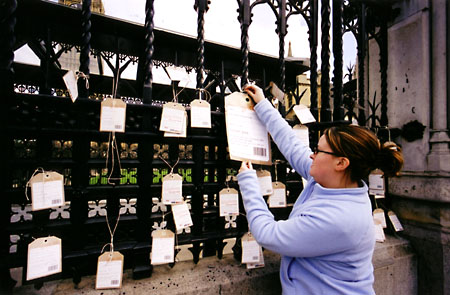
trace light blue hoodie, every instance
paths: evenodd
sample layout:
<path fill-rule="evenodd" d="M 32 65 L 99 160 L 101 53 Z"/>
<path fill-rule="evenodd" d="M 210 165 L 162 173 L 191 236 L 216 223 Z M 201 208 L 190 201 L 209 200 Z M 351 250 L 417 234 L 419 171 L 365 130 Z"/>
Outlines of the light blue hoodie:
<path fill-rule="evenodd" d="M 251 232 L 261 246 L 282 255 L 280 273 L 283 294 L 322 294 L 326 295 L 341 294 L 366 294 L 371 295 L 375 294 L 373 287 L 374 278 L 373 274 L 372 257 L 375 244 L 374 227 L 367 185 L 363 182 L 363 187 L 343 189 L 329 189 L 321 186 L 308 174 L 312 161 L 309 157 L 311 150 L 303 145 L 286 122 L 267 100 L 263 100 L 254 107 L 261 122 L 263 122 L 280 150 L 291 165 L 301 176 L 309 181 L 297 200 L 287 220 L 275 221 L 262 196 L 255 170 L 247 170 L 237 176 Z"/>

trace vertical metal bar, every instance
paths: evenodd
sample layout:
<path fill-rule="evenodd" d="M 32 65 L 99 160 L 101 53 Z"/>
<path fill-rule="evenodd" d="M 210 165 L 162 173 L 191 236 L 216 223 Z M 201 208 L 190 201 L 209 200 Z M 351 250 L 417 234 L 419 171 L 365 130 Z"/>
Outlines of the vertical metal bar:
<path fill-rule="evenodd" d="M 358 104 L 359 108 L 358 115 L 358 124 L 362 126 L 366 125 L 365 104 L 365 65 L 366 43 L 366 5 L 363 3 L 361 3 L 361 7 L 358 18 L 358 46 L 358 54 L 357 52 L 358 60 Z"/>
<path fill-rule="evenodd" d="M 278 15 L 277 26 L 277 31 L 279 38 L 279 61 L 278 59 L 279 67 L 279 87 L 283 92 L 285 89 L 285 47 L 286 25 L 286 0 L 278 0 L 279 11 Z"/>
<path fill-rule="evenodd" d="M 143 100 L 144 104 L 150 104 L 152 97 L 152 87 L 153 75 L 152 70 L 153 66 L 153 62 L 154 44 L 153 46 L 154 38 L 154 24 L 153 20 L 154 14 L 154 0 L 147 0 L 146 3 L 145 12 L 146 16 L 145 21 L 145 51 L 144 72 L 143 95 Z"/>
<path fill-rule="evenodd" d="M 248 83 L 249 69 L 249 49 L 248 45 L 249 41 L 248 32 L 251 19 L 250 5 L 249 0 L 241 0 L 239 10 L 239 19 L 241 26 L 241 58 L 242 62 L 241 71 L 241 87 Z"/>
<path fill-rule="evenodd" d="M 310 80 L 311 98 L 310 96 L 311 104 L 311 111 L 315 118 L 318 119 L 318 101 L 317 68 L 317 62 L 318 24 L 318 0 L 311 0 L 310 10 L 311 18 L 310 26 L 309 31 L 310 53 Z"/>
<path fill-rule="evenodd" d="M 387 20 L 385 16 L 382 19 L 380 27 L 380 61 L 381 83 L 381 107 L 380 126 L 388 126 L 387 107 L 387 78 L 388 56 L 388 51 L 387 24 Z"/>
<path fill-rule="evenodd" d="M 91 24 L 90 20 L 91 16 L 91 0 L 83 0 L 82 7 L 81 16 L 82 18 L 81 22 L 82 30 L 81 41 L 80 64 L 79 71 L 83 73 L 87 76 L 90 74 L 89 65 L 90 60 L 89 57 L 90 52 L 91 28 Z M 89 97 L 89 92 L 86 87 L 86 83 L 82 77 L 78 81 L 79 96 L 87 98 Z"/>
<path fill-rule="evenodd" d="M 330 90 L 329 92 L 330 84 L 330 53 L 329 49 L 330 41 L 330 0 L 322 0 L 321 15 L 321 103 L 320 122 L 326 122 L 331 121 L 330 98 Z"/>
<path fill-rule="evenodd" d="M 333 44 L 334 66 L 334 90 L 333 94 L 334 98 L 334 103 L 333 120 L 335 121 L 342 120 L 344 116 L 344 111 L 342 103 L 343 75 L 343 44 L 342 40 L 343 34 L 343 0 L 333 0 Z"/>
<path fill-rule="evenodd" d="M 198 15 L 197 20 L 197 74 L 196 78 L 197 83 L 196 86 L 198 89 L 202 88 L 203 84 L 204 60 L 204 14 L 207 8 L 207 0 L 196 0 L 195 9 L 196 7 Z"/>

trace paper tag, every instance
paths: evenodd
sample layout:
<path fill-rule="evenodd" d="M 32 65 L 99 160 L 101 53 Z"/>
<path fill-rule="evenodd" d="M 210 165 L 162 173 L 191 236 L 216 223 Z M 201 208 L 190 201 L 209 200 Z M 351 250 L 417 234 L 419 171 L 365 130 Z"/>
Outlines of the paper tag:
<path fill-rule="evenodd" d="M 219 193 L 219 209 L 220 215 L 221 217 L 231 215 L 239 215 L 239 211 L 238 192 L 236 189 L 228 188 L 224 188 L 226 189 L 222 189 Z"/>
<path fill-rule="evenodd" d="M 385 240 L 385 236 L 383 228 L 381 222 L 377 220 L 374 220 L 375 234 L 375 238 L 377 242 L 384 242 Z"/>
<path fill-rule="evenodd" d="M 120 99 L 114 99 L 108 98 L 103 100 L 101 104 L 100 123 L 100 131 L 111 132 L 125 132 L 126 108 L 126 103 Z"/>
<path fill-rule="evenodd" d="M 154 265 L 170 263 L 174 263 L 174 254 L 175 236 L 173 232 L 169 230 L 157 230 L 152 232 L 152 243 L 151 260 L 151 264 Z"/>
<path fill-rule="evenodd" d="M 78 97 L 78 89 L 76 73 L 74 71 L 70 70 L 63 76 L 63 79 L 68 90 L 72 101 L 73 103 Z"/>
<path fill-rule="evenodd" d="M 272 180 L 270 172 L 266 170 L 257 170 L 256 172 L 258 179 L 262 195 L 271 195 L 273 192 L 272 184 Z"/>
<path fill-rule="evenodd" d="M 182 204 L 178 204 L 172 205 L 172 212 L 177 232 L 178 231 L 193 225 L 192 219 L 187 205 L 186 203 L 180 203 Z"/>
<path fill-rule="evenodd" d="M 260 248 L 261 248 L 254 238 L 251 233 L 245 233 L 241 240 L 242 242 L 242 263 L 258 263 L 260 260 Z"/>
<path fill-rule="evenodd" d="M 271 89 L 270 91 L 274 98 L 278 99 L 280 101 L 284 101 L 284 98 L 285 94 L 275 83 L 271 81 L 270 83 Z"/>
<path fill-rule="evenodd" d="M 309 147 L 309 129 L 305 126 L 298 124 L 293 127 L 293 130 L 297 138 L 301 141 L 304 146 Z"/>
<path fill-rule="evenodd" d="M 181 133 L 165 132 L 164 133 L 164 137 L 173 137 L 186 138 L 187 136 L 187 113 L 185 110 L 184 115 L 184 119 L 182 127 L 182 131 Z"/>
<path fill-rule="evenodd" d="M 183 123 L 185 119 L 185 108 L 181 104 L 172 102 L 167 102 L 169 103 L 164 104 L 162 112 L 160 126 L 159 130 L 164 131 L 175 133 L 182 133 L 183 129 Z"/>
<path fill-rule="evenodd" d="M 310 122 L 315 122 L 316 120 L 310 111 L 310 110 L 307 106 L 303 105 L 299 104 L 301 105 L 295 105 L 293 109 L 300 122 L 303 124 L 312 123 Z"/>
<path fill-rule="evenodd" d="M 51 171 L 37 174 L 31 178 L 29 182 L 31 187 L 32 205 L 32 210 L 34 211 L 62 206 L 63 206 L 65 202 L 64 189 L 64 176 L 56 172 Z"/>
<path fill-rule="evenodd" d="M 183 202 L 182 193 L 182 178 L 179 174 L 173 173 L 171 173 L 163 177 L 162 184 L 162 200 L 163 204 L 172 204 L 181 203 Z"/>
<path fill-rule="evenodd" d="M 211 112 L 210 105 L 207 101 L 203 100 L 196 99 L 192 101 L 190 105 L 191 109 L 191 127 L 196 128 L 211 128 Z"/>
<path fill-rule="evenodd" d="M 270 142 L 268 133 L 265 127 L 259 119 L 253 109 L 253 102 L 245 93 L 235 92 L 225 97 L 225 112 L 226 128 L 230 159 L 239 161 L 246 160 L 252 161 L 252 163 L 259 164 L 272 165 L 271 158 Z"/>
<path fill-rule="evenodd" d="M 269 196 L 268 201 L 270 209 L 271 208 L 276 208 L 285 207 L 287 206 L 286 201 L 286 189 L 284 184 L 280 182 L 273 182 L 272 186 L 273 188 L 273 193 Z"/>
<path fill-rule="evenodd" d="M 383 228 L 385 228 L 387 227 L 386 220 L 384 212 L 384 210 L 379 208 L 380 209 L 375 209 L 373 212 L 373 216 L 374 220 L 376 220 L 380 222 Z"/>
<path fill-rule="evenodd" d="M 392 211 L 388 211 L 388 216 L 393 226 L 395 231 L 398 232 L 398 231 L 402 231 L 404 230 L 401 223 L 396 214 Z"/>
<path fill-rule="evenodd" d="M 368 178 L 369 184 L 369 194 L 374 196 L 375 194 L 376 198 L 384 197 L 385 193 L 384 181 L 383 172 L 377 169 L 370 173 Z"/>
<path fill-rule="evenodd" d="M 264 259 L 263 250 L 262 252 L 262 247 L 259 247 L 260 252 L 259 256 L 260 260 L 258 262 L 254 263 L 247 263 L 246 265 L 247 269 L 261 268 L 265 266 Z"/>
<path fill-rule="evenodd" d="M 61 239 L 52 236 L 37 239 L 28 245 L 27 273 L 27 280 L 30 280 L 38 278 L 47 276 L 58 273 L 62 271 L 62 256 Z"/>
<path fill-rule="evenodd" d="M 98 261 L 97 267 L 96 282 L 96 289 L 106 289 L 121 288 L 123 275 L 123 271 L 124 257 L 120 252 L 114 251 L 113 253 L 109 252 L 106 252 L 99 256 Z"/>

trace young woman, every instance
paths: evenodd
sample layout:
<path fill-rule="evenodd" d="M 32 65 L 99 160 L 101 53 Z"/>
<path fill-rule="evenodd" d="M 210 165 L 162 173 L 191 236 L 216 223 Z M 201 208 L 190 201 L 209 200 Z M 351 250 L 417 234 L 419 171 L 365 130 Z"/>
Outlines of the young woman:
<path fill-rule="evenodd" d="M 363 181 L 373 169 L 380 168 L 386 177 L 396 175 L 404 164 L 400 149 L 394 144 L 381 145 L 374 134 L 362 127 L 348 125 L 332 127 L 325 131 L 313 152 L 301 143 L 287 123 L 265 98 L 261 89 L 256 86 L 247 86 L 244 91 L 253 99 L 256 104 L 254 109 L 288 162 L 301 176 L 307 180 L 307 184 L 298 198 L 287 220 L 275 221 L 262 196 L 255 171 L 250 162 L 243 162 L 237 176 L 251 232 L 261 246 L 277 253 L 281 254 L 280 278 L 284 294 L 359 294 L 374 294 L 372 256 L 375 244 L 374 228 L 371 205 L 368 195 L 368 187 Z"/>

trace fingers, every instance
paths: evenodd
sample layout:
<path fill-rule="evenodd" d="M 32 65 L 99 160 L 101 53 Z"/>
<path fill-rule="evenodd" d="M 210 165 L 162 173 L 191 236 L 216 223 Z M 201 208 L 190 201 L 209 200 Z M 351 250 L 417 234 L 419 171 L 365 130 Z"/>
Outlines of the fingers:
<path fill-rule="evenodd" d="M 264 94 L 261 88 L 255 85 L 245 85 L 243 89 L 253 100 L 255 103 L 259 103 L 261 100 L 265 99 Z"/>
<path fill-rule="evenodd" d="M 250 161 L 243 161 L 241 164 L 241 166 L 239 170 L 239 174 L 240 173 L 247 170 L 253 169 L 252 165 Z"/>

